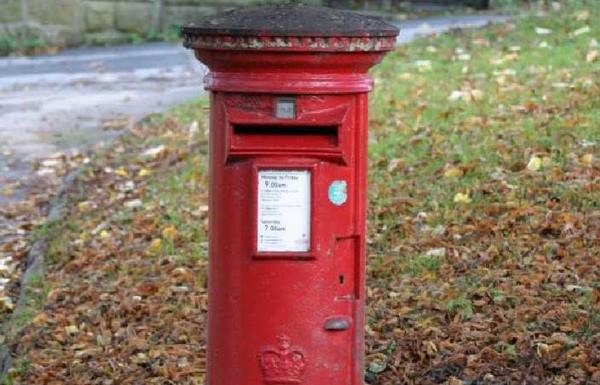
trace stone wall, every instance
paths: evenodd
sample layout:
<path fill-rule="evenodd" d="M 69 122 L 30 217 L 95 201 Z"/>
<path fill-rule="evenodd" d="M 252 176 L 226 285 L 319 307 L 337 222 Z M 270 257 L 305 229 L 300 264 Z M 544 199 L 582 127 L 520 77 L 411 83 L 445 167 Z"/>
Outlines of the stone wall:
<path fill-rule="evenodd" d="M 268 2 L 264 0 L 0 0 L 0 36 L 24 36 L 39 37 L 49 44 L 70 45 L 85 43 L 107 43 L 125 41 L 137 37 L 146 37 L 168 30 L 173 27 L 225 9 Z M 321 4 L 321 0 L 304 0 L 304 3 Z M 278 2 L 272 0 L 268 3 Z"/>

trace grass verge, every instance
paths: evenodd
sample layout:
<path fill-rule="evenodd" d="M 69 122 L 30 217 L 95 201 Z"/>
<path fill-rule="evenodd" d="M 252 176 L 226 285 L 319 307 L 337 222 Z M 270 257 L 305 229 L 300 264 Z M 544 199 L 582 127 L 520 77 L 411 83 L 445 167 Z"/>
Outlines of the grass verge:
<path fill-rule="evenodd" d="M 373 384 L 553 384 L 588 385 L 600 383 L 600 166 L 598 159 L 600 116 L 600 63 L 598 51 L 600 7 L 594 2 L 571 2 L 510 24 L 422 40 L 393 52 L 373 73 L 378 87 L 372 98 L 370 149 L 370 183 L 367 356 L 367 381 Z M 15 384 L 46 383 L 114 384 L 153 383 L 201 384 L 204 378 L 206 299 L 206 114 L 207 100 L 181 107 L 164 116 L 151 118 L 91 160 L 70 197 L 70 213 L 60 225 L 43 230 L 53 232 L 45 298 L 27 322 L 13 346 L 16 364 L 5 382 Z"/>

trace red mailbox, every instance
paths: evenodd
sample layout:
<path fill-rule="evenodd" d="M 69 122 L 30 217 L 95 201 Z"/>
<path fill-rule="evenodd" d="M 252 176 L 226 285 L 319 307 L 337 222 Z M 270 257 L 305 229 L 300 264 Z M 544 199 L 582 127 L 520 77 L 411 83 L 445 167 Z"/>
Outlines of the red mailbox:
<path fill-rule="evenodd" d="M 229 11 L 184 28 L 185 43 L 210 70 L 205 79 L 206 88 L 211 91 L 208 370 L 208 385 L 306 384 L 311 385 L 363 385 L 366 202 L 368 93 L 372 87 L 372 80 L 366 72 L 394 47 L 398 29 L 378 19 L 326 8 L 297 6 L 275 6 Z"/>

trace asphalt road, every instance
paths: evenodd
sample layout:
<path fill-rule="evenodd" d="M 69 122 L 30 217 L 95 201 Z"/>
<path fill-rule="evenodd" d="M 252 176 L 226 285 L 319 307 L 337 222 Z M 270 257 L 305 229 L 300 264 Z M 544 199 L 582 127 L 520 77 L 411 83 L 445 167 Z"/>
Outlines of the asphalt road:
<path fill-rule="evenodd" d="M 158 43 L 149 43 L 133 46 L 67 49 L 56 55 L 33 57 L 0 59 L 0 187 L 12 181 L 31 179 L 33 162 L 59 152 L 69 152 L 88 148 L 103 142 L 115 135 L 116 131 L 101 129 L 115 120 L 133 122 L 151 113 L 161 111 L 170 106 L 189 100 L 202 94 L 202 77 L 206 69 L 196 61 L 191 53 L 178 44 Z M 490 22 L 503 22 L 506 17 L 490 15 L 454 16 L 402 22 L 399 44 L 409 42 L 418 36 L 443 32 L 450 29 L 482 26 Z M 17 190 L 13 195 L 7 196 L 0 194 L 0 205 L 23 197 L 25 189 Z"/>
<path fill-rule="evenodd" d="M 55 56 L 43 56 L 31 58 L 12 58 L 0 60 L 0 182 L 26 178 L 30 175 L 32 162 L 59 152 L 68 152 L 89 147 L 113 136 L 118 131 L 101 129 L 111 120 L 133 121 L 164 108 L 190 99 L 202 93 L 201 80 L 205 69 L 193 59 L 192 54 L 175 44 L 157 43 L 133 46 L 75 49 L 66 50 Z"/>

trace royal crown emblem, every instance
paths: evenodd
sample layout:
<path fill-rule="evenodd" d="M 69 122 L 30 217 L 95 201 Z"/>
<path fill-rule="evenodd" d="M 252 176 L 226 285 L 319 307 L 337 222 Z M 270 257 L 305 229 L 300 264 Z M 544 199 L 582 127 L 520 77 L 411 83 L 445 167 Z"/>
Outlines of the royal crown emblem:
<path fill-rule="evenodd" d="M 277 336 L 278 346 L 276 347 L 269 346 L 263 349 L 259 356 L 259 362 L 263 375 L 265 383 L 274 385 L 285 384 L 300 384 L 306 367 L 306 361 L 304 353 L 295 347 L 291 348 L 290 338 L 284 335 Z"/>

